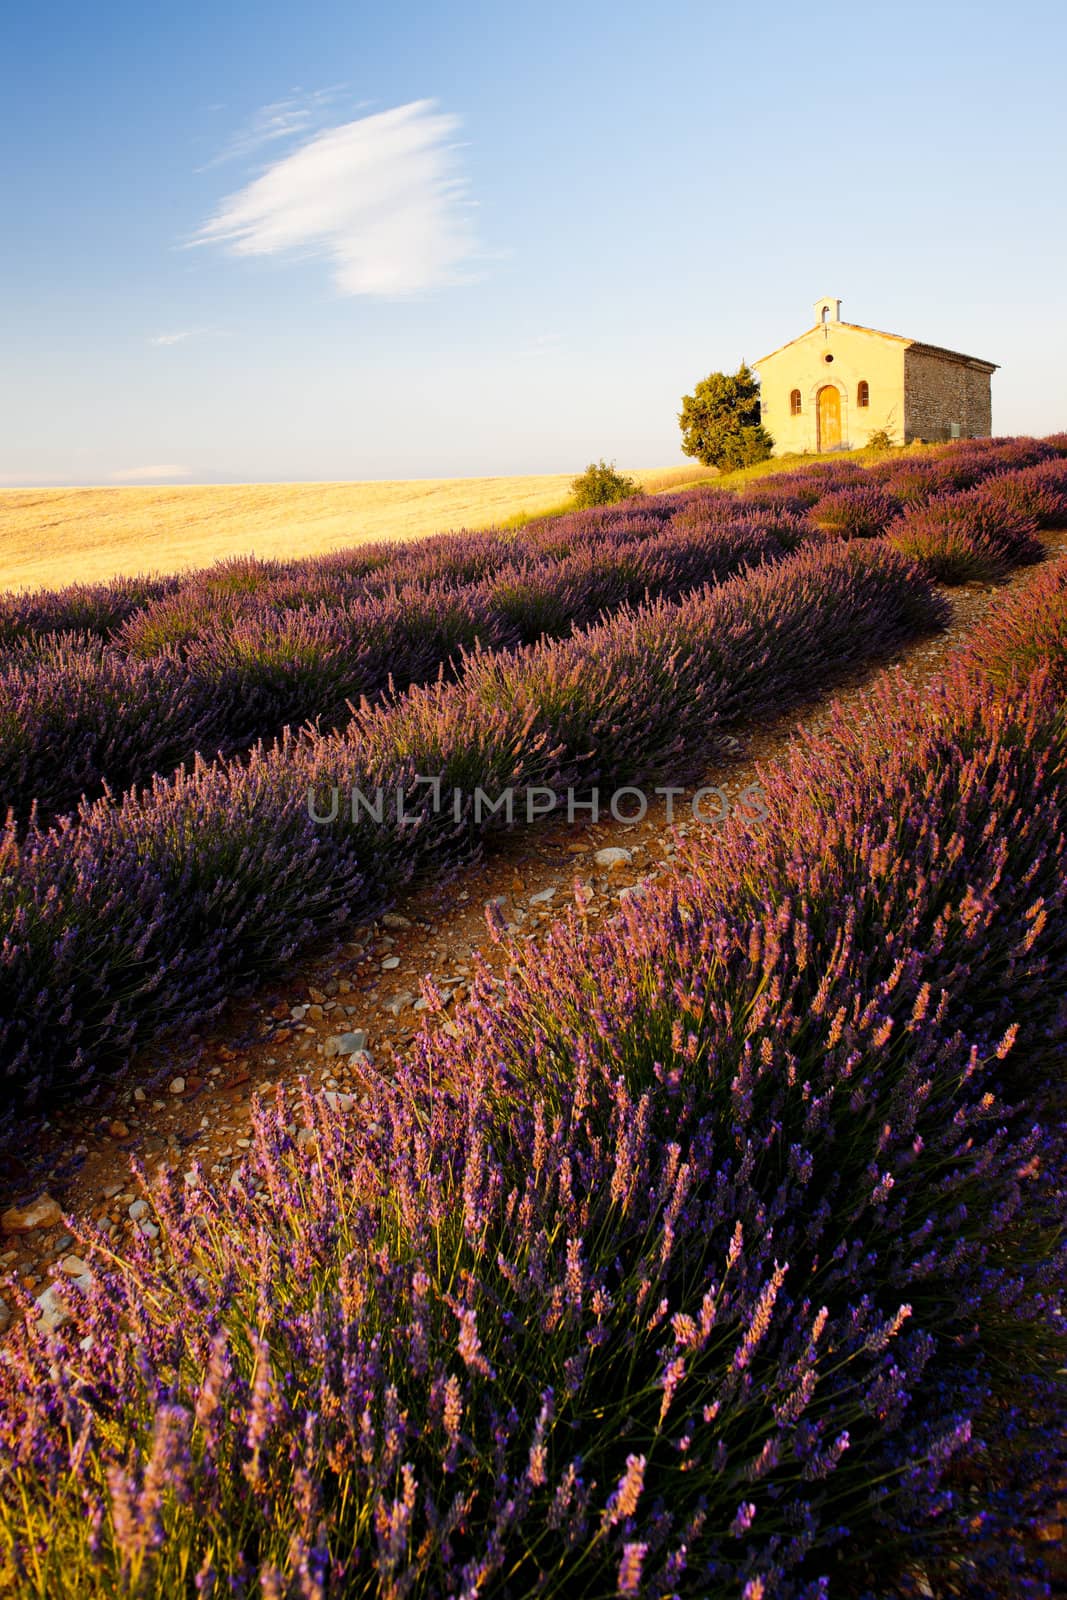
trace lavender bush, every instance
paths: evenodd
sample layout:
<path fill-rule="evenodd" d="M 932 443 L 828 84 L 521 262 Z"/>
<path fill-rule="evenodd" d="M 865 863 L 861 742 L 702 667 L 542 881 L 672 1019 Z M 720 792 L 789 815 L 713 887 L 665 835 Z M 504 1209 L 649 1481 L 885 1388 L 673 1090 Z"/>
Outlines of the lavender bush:
<path fill-rule="evenodd" d="M 906 506 L 920 505 L 933 498 L 956 494 L 976 487 L 999 469 L 997 459 L 987 452 L 981 452 L 972 448 L 974 440 L 959 444 L 933 448 L 916 458 L 903 457 L 876 463 L 869 469 L 870 475 L 879 486 L 892 493 Z"/>
<path fill-rule="evenodd" d="M 181 583 L 180 577 L 142 577 L 116 578 L 99 585 L 75 584 L 59 590 L 42 590 L 16 594 L 0 594 L 0 650 L 6 650 L 21 642 L 63 633 L 81 632 L 103 638 L 107 637 L 135 612 L 177 590 Z"/>
<path fill-rule="evenodd" d="M 769 477 L 743 486 L 737 493 L 738 502 L 748 510 L 775 506 L 802 514 L 825 494 L 852 486 L 861 486 L 865 480 L 865 471 L 858 464 L 842 460 L 830 463 L 820 462 L 789 472 L 776 473 Z"/>
<path fill-rule="evenodd" d="M 901 513 L 902 503 L 892 495 L 870 484 L 861 484 L 853 487 L 831 491 L 819 498 L 811 508 L 808 514 L 811 525 L 820 532 L 833 537 L 854 538 L 871 538 L 883 534 L 887 526 Z"/>
<path fill-rule="evenodd" d="M 1003 598 L 973 636 L 966 655 L 972 667 L 1004 689 L 1040 668 L 1047 670 L 1051 684 L 1061 695 L 1067 692 L 1067 560 L 1056 561 L 1043 570 L 1021 590 Z"/>
<path fill-rule="evenodd" d="M 730 528 L 738 532 L 749 528 L 753 533 L 773 536 L 786 550 L 794 551 L 813 536 L 806 514 L 776 505 L 761 506 L 742 511 L 724 492 L 716 495 L 696 494 L 671 518 L 671 529 L 680 533 L 709 533 L 718 528 Z"/>
<path fill-rule="evenodd" d="M 747 489 L 738 493 L 737 499 L 745 514 L 770 512 L 797 517 L 802 517 L 823 491 L 822 484 L 813 480 L 780 482 L 781 475 L 776 475 L 764 486 L 758 482 Z"/>
<path fill-rule="evenodd" d="M 945 492 L 945 486 L 938 471 L 936 462 L 919 460 L 892 459 L 884 462 L 876 462 L 869 470 L 870 476 L 879 487 L 892 494 L 904 507 L 915 507 L 923 504 L 939 492 Z M 957 486 L 949 486 L 949 493 Z"/>
<path fill-rule="evenodd" d="M 678 496 L 665 495 L 643 500 L 639 505 L 625 502 L 585 509 L 556 516 L 533 520 L 524 527 L 518 537 L 521 543 L 548 553 L 565 553 L 574 547 L 575 543 L 606 534 L 640 537 L 655 533 L 677 508 Z"/>
<path fill-rule="evenodd" d="M 185 653 L 209 627 L 224 628 L 271 610 L 279 612 L 340 607 L 420 587 L 433 590 L 476 582 L 495 566 L 507 564 L 514 556 L 501 536 L 489 533 L 460 536 L 440 536 L 408 544 L 376 545 L 284 565 L 243 561 L 222 564 L 190 578 L 180 590 L 138 613 L 117 631 L 113 644 L 119 652 L 145 660 L 163 652 Z"/>
<path fill-rule="evenodd" d="M 1047 1593 L 1022 1542 L 1063 1472 L 1062 1230 L 1065 913 L 1064 750 L 1058 699 L 1037 679 L 1010 701 L 958 678 L 926 704 L 899 682 L 887 685 L 866 733 L 841 717 L 766 784 L 772 818 L 759 835 L 735 818 L 676 881 L 594 936 L 572 921 L 543 952 L 520 952 L 502 994 L 483 971 L 454 1038 L 422 1036 L 396 1084 L 377 1084 L 365 1117 L 347 1119 L 306 1097 L 310 1152 L 280 1109 L 258 1111 L 255 1145 L 240 1181 L 225 1195 L 162 1180 L 147 1191 L 159 1238 L 120 1260 L 90 1232 L 91 1287 L 65 1290 L 74 1320 L 55 1337 L 27 1329 L 0 1353 L 0 1536 L 8 1583 L 31 1596 L 475 1596 L 737 1595 L 742 1600 L 915 1595 L 921 1574 L 942 1594 Z"/>
<path fill-rule="evenodd" d="M 166 785 L 160 779 L 136 802 L 117 809 L 102 802 L 20 842 L 10 824 L 0 838 L 0 915 L 6 933 L 0 949 L 0 1052 L 6 1085 L 0 1117 L 0 1146 L 31 1128 L 35 1117 L 63 1098 L 93 1096 L 104 1077 L 150 1037 L 185 1035 L 266 966 L 284 965 L 300 946 L 338 926 L 355 901 L 367 916 L 375 912 L 374 890 L 340 840 L 317 828 L 277 772 L 254 760 L 244 768 L 196 766 Z"/>
<path fill-rule="evenodd" d="M 886 530 L 890 546 L 919 562 L 934 579 L 950 584 L 1004 577 L 1011 568 L 1040 560 L 1044 550 L 1036 537 L 1037 521 L 1023 508 L 1008 505 L 987 483 L 965 493 L 937 497 L 909 510 Z"/>
<path fill-rule="evenodd" d="M 1067 527 L 1067 462 L 1053 459 L 1022 469 L 998 473 L 985 481 L 983 492 L 988 504 L 1002 507 L 1012 515 L 1033 518 L 1039 528 Z"/>
<path fill-rule="evenodd" d="M 158 772 L 169 772 L 200 749 L 224 743 L 225 725 L 221 698 L 172 660 L 162 659 L 130 665 L 90 635 L 59 635 L 37 642 L 33 651 L 13 653 L 0 671 L 0 815 L 12 810 L 20 824 L 26 824 L 35 805 L 41 822 L 74 808 L 82 795 L 99 796 L 106 778 L 117 792 Z"/>
<path fill-rule="evenodd" d="M 614 550 L 661 535 L 677 509 L 673 499 L 652 512 L 625 513 L 621 506 L 597 508 L 529 525 L 519 533 L 484 532 L 443 534 L 403 543 L 368 546 L 273 567 L 249 562 L 225 564 L 189 579 L 180 590 L 137 614 L 115 634 L 115 648 L 142 659 L 172 649 L 182 652 L 195 643 L 206 627 L 232 625 L 241 618 L 260 615 L 266 610 L 286 611 L 322 607 L 334 608 L 407 590 L 477 585 L 533 560 L 560 560 L 589 549 L 592 538 Z M 740 520 L 735 506 L 732 521 Z"/>

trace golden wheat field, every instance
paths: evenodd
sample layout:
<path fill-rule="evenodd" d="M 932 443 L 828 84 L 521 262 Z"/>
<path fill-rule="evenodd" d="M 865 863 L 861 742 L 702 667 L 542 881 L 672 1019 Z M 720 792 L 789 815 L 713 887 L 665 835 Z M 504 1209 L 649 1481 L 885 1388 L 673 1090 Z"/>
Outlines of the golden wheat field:
<path fill-rule="evenodd" d="M 558 507 L 567 500 L 573 474 L 356 482 L 17 489 L 0 490 L 0 589 L 52 587 L 147 571 L 182 571 L 240 553 L 279 558 L 316 554 L 379 539 L 408 539 L 460 527 L 479 528 Z M 632 473 L 651 492 L 714 475 L 704 468 L 680 466 Z"/>

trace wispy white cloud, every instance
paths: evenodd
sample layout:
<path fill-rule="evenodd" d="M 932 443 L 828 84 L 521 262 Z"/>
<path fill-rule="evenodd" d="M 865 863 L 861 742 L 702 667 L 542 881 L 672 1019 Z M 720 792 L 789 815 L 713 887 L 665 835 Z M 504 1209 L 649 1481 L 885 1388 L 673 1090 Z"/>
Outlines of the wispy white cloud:
<path fill-rule="evenodd" d="M 344 295 L 404 295 L 458 280 L 458 268 L 476 253 L 466 181 L 459 173 L 455 136 L 460 119 L 437 111 L 433 101 L 421 100 L 324 130 L 270 167 L 242 190 L 228 197 L 194 237 L 192 244 L 222 244 L 236 255 L 267 256 L 293 251 L 332 262 L 334 284 Z"/>
<path fill-rule="evenodd" d="M 232 336 L 227 330 L 214 326 L 197 326 L 191 328 L 165 332 L 148 337 L 148 342 L 155 347 L 171 347 L 189 340 L 202 337 L 213 338 L 227 338 Z"/>
<path fill-rule="evenodd" d="M 300 135 L 321 124 L 329 106 L 336 98 L 343 85 L 306 93 L 295 89 L 291 96 L 262 107 L 233 137 L 227 146 L 200 171 L 234 159 L 242 159 L 269 145 Z"/>
<path fill-rule="evenodd" d="M 153 464 L 119 470 L 111 473 L 111 480 L 118 482 L 139 482 L 143 481 L 154 482 L 166 479 L 185 478 L 190 477 L 190 468 L 173 464 Z"/>

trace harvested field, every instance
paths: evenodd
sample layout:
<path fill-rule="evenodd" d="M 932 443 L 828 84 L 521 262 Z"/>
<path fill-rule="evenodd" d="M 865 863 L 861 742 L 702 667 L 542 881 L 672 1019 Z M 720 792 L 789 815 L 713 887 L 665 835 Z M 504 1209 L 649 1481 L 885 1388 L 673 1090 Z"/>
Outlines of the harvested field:
<path fill-rule="evenodd" d="M 180 572 L 235 555 L 281 558 L 319 554 L 380 539 L 410 539 L 452 529 L 487 527 L 524 513 L 540 514 L 567 501 L 573 473 L 462 479 L 312 483 L 10 489 L 0 490 L 0 590 L 60 586 L 76 578 L 86 583 L 149 571 Z M 634 471 L 632 475 L 652 492 L 715 476 L 705 468 L 682 467 Z"/>

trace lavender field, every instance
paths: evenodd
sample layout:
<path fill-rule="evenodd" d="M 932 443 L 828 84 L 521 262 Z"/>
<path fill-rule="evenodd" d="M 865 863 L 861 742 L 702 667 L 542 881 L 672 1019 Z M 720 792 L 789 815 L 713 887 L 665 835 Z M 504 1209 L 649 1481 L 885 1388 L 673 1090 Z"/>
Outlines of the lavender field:
<path fill-rule="evenodd" d="M 0 1585 L 18 1596 L 367 1600 L 636 1596 L 798 1600 L 1051 1595 L 1038 1551 L 1067 1483 L 1064 1326 L 1067 990 L 1067 561 L 1047 560 L 1047 530 L 1067 528 L 1067 434 L 1045 439 L 973 440 L 859 466 L 845 458 L 756 481 L 736 494 L 705 485 L 489 533 L 462 533 L 293 561 L 234 561 L 175 578 L 132 579 L 0 599 L 0 923 L 0 1143 L 24 1154 L 57 1109 L 108 1105 L 139 1051 L 159 1050 L 296 963 L 325 936 L 372 921 L 415 884 L 445 882 L 498 845 L 510 818 L 476 798 L 642 786 L 698 783 L 739 727 L 815 704 L 949 626 L 949 586 L 995 583 L 1032 566 L 924 694 L 884 669 L 859 720 L 838 709 L 762 775 L 765 817 L 734 816 L 690 841 L 673 871 L 598 929 L 569 913 L 543 948 L 517 947 L 503 983 L 481 969 L 450 1031 L 422 1030 L 395 1072 L 370 1072 L 368 1104 L 346 1112 L 307 1085 L 298 1137 L 280 1098 L 257 1105 L 253 1144 L 235 1182 L 146 1178 L 144 1222 L 123 1250 L 88 1220 L 75 1224 L 85 1273 L 61 1286 L 62 1316 L 14 1283 L 3 1290 L 18 1314 L 0 1346 Z"/>

